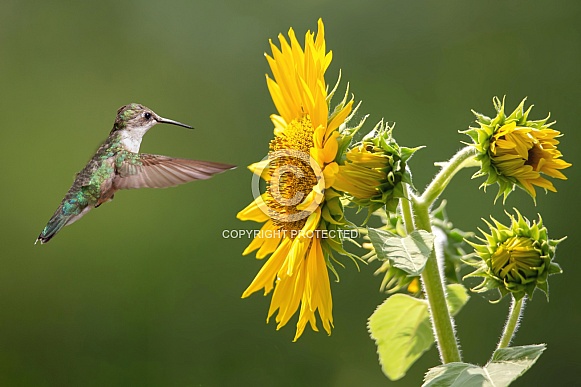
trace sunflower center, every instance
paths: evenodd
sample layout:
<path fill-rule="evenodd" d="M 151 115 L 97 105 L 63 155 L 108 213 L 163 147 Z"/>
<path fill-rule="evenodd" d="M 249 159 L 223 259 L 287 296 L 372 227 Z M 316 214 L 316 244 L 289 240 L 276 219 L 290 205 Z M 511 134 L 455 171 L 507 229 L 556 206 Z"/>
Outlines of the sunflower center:
<path fill-rule="evenodd" d="M 284 231 L 301 230 L 305 224 L 307 218 L 310 213 L 297 209 L 298 205 L 302 203 L 317 183 L 317 176 L 311 165 L 310 151 L 313 146 L 313 137 L 314 129 L 309 117 L 305 116 L 290 122 L 284 130 L 271 141 L 269 155 L 270 167 L 272 171 L 271 177 L 267 183 L 267 189 L 265 201 L 269 208 L 271 217 L 275 225 Z"/>
<path fill-rule="evenodd" d="M 543 150 L 540 145 L 541 144 L 535 143 L 532 147 L 532 148 L 528 150 L 528 157 L 524 164 L 532 166 L 535 171 L 536 171 L 540 160 L 543 158 Z"/>

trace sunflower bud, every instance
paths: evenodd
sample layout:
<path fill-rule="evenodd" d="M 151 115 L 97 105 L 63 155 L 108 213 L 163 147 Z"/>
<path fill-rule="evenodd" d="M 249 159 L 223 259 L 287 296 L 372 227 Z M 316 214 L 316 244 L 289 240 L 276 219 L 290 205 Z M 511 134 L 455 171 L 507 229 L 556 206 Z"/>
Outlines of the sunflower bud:
<path fill-rule="evenodd" d="M 388 212 L 395 212 L 399 199 L 404 196 L 403 183 L 411 183 L 411 176 L 405 164 L 418 148 L 412 149 L 399 146 L 391 136 L 393 128 L 381 122 L 360 143 L 356 144 L 346 152 L 345 158 L 335 177 L 333 188 L 343 192 L 350 196 L 351 201 L 361 207 L 367 208 L 370 214 L 385 205 Z"/>
<path fill-rule="evenodd" d="M 549 117 L 542 120 L 532 121 L 527 118 L 533 106 L 524 111 L 524 98 L 516 109 L 508 116 L 504 112 L 505 104 L 496 97 L 492 100 L 497 114 L 493 119 L 473 111 L 477 118 L 478 128 L 472 127 L 464 132 L 472 138 L 473 144 L 477 151 L 476 160 L 481 161 L 481 169 L 472 177 L 487 176 L 487 180 L 481 185 L 484 187 L 498 183 L 499 189 L 496 199 L 503 194 L 505 200 L 517 185 L 522 188 L 535 200 L 536 195 L 535 186 L 555 192 L 556 190 L 551 181 L 547 180 L 544 176 L 561 179 L 567 178 L 559 171 L 572 165 L 561 159 L 562 153 L 557 149 L 558 139 L 562 135 L 559 131 L 549 128 L 554 122 L 547 123 Z"/>
<path fill-rule="evenodd" d="M 465 277 L 484 277 L 483 281 L 472 290 L 476 292 L 482 292 L 497 288 L 500 292 L 502 297 L 510 292 L 517 300 L 526 295 L 531 298 L 536 287 L 544 292 L 548 299 L 548 276 L 562 272 L 558 264 L 553 262 L 557 245 L 564 239 L 552 240 L 548 238 L 546 226 L 544 228 L 540 215 L 538 222 L 530 222 L 516 210 L 517 217 L 507 214 L 511 220 L 510 226 L 506 226 L 491 218 L 494 224 L 486 222 L 490 230 L 490 235 L 483 232 L 484 238 L 477 238 L 485 244 L 470 243 L 474 248 L 478 259 L 466 262 L 478 269 Z"/>

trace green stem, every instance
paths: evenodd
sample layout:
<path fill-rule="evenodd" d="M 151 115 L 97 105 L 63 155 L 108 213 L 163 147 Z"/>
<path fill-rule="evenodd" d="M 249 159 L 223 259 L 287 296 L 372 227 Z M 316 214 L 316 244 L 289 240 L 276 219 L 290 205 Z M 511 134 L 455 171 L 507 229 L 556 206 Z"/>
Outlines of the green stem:
<path fill-rule="evenodd" d="M 443 284 L 441 274 L 439 270 L 434 248 L 426 263 L 426 265 L 421 275 L 424 291 L 428 301 L 433 328 L 441 359 L 444 364 L 452 362 L 457 362 L 461 361 L 461 357 L 453 325 L 453 320 L 448 308 Z M 424 204 L 420 203 L 414 198 L 412 204 L 415 216 L 415 224 L 417 228 L 430 232 L 432 231 L 429 213 L 429 207 Z"/>
<path fill-rule="evenodd" d="M 429 207 L 438 197 L 446 187 L 455 174 L 465 167 L 475 166 L 479 165 L 477 161 L 474 160 L 474 156 L 476 152 L 474 147 L 468 146 L 459 151 L 447 162 L 443 164 L 442 168 L 432 181 L 418 200 L 420 203 L 427 203 Z"/>
<path fill-rule="evenodd" d="M 400 206 L 404 223 L 408 236 L 414 229 L 413 214 L 410 205 L 411 205 L 410 201 L 409 186 L 406 184 L 404 184 L 404 196 L 403 200 L 400 200 Z"/>
<path fill-rule="evenodd" d="M 520 298 L 517 302 L 512 296 L 512 301 L 509 313 L 509 317 L 504 328 L 503 334 L 498 344 L 497 349 L 504 348 L 508 347 L 514 336 L 518 328 L 520 318 L 524 309 L 525 297 Z"/>
<path fill-rule="evenodd" d="M 453 319 L 447 305 L 444 285 L 438 264 L 434 248 L 428 259 L 424 270 L 421 275 L 424 291 L 428 301 L 435 337 L 443 364 L 461 361 L 461 357 L 457 340 L 454 329 Z M 429 210 L 431 206 L 443 191 L 457 172 L 466 167 L 478 165 L 474 159 L 475 150 L 472 146 L 467 146 L 456 153 L 449 161 L 442 165 L 441 169 L 420 197 L 412 196 L 412 209 L 415 228 L 432 232 Z"/>

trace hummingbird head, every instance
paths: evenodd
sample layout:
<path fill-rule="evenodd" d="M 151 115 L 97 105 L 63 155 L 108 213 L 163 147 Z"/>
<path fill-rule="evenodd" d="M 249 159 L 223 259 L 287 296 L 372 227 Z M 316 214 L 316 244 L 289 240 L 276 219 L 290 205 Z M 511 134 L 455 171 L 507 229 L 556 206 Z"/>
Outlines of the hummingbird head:
<path fill-rule="evenodd" d="M 134 135 L 143 136 L 150 128 L 159 123 L 164 123 L 176 125 L 192 129 L 192 127 L 188 125 L 172 120 L 161 117 L 152 110 L 142 105 L 133 103 L 121 107 L 118 111 L 112 132 L 122 130 L 133 132 Z"/>
<path fill-rule="evenodd" d="M 133 152 L 138 153 L 142 138 L 150 128 L 159 123 L 164 123 L 176 125 L 191 129 L 192 127 L 176 121 L 164 118 L 158 115 L 150 109 L 140 104 L 132 103 L 122 107 L 118 110 L 114 125 L 111 133 L 117 132 L 121 134 L 121 140 L 124 147 Z"/>

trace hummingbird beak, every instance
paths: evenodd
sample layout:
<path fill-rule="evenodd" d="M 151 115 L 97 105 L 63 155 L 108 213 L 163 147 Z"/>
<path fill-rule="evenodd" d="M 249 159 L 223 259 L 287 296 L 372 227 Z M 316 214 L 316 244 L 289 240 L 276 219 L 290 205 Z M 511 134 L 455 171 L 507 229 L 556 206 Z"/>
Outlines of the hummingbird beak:
<path fill-rule="evenodd" d="M 174 120 L 164 118 L 160 117 L 156 117 L 156 121 L 159 123 L 162 123 L 175 125 L 191 129 L 193 129 L 193 127 L 179 122 Z"/>

